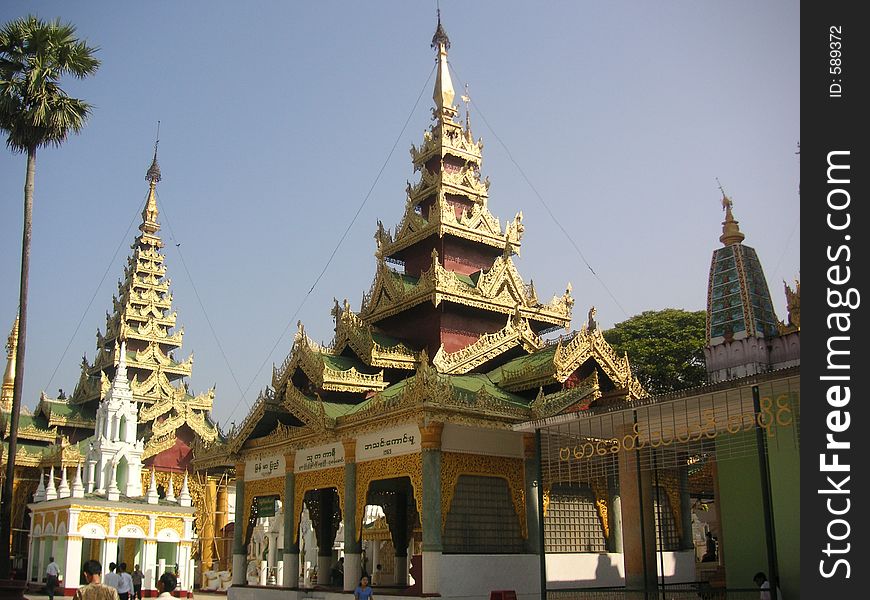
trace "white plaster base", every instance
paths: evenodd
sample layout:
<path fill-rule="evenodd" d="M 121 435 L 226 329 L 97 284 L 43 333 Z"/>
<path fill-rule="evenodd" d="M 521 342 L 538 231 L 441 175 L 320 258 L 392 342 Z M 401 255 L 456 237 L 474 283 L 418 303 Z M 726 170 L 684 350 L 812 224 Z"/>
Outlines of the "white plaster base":
<path fill-rule="evenodd" d="M 554 589 L 593 587 L 617 587 L 625 585 L 623 555 L 618 553 L 577 553 L 573 554 L 547 554 L 546 562 L 547 588 Z M 657 574 L 661 578 L 663 562 L 666 583 L 682 583 L 694 581 L 695 575 L 695 563 L 694 550 L 674 552 L 661 553 L 661 561 L 657 552 L 656 557 Z"/>
<path fill-rule="evenodd" d="M 514 590 L 519 600 L 540 600 L 540 579 L 539 556 L 534 554 L 472 555 L 442 554 L 439 569 L 439 592 L 442 598 L 452 598 L 466 600 L 489 600 L 491 591 L 500 590 Z"/>
<path fill-rule="evenodd" d="M 427 551 L 422 552 L 422 592 L 425 594 L 440 592 L 438 588 L 440 579 L 439 574 L 440 563 L 442 555 L 442 552 Z"/>
<path fill-rule="evenodd" d="M 284 564 L 282 585 L 286 587 L 297 587 L 299 584 L 299 553 L 283 553 L 283 566 Z"/>
<path fill-rule="evenodd" d="M 359 582 L 361 571 L 361 555 L 345 553 L 344 558 L 344 572 L 343 589 L 347 591 L 354 591 Z"/>
<path fill-rule="evenodd" d="M 233 586 L 246 584 L 247 560 L 245 554 L 234 554 L 233 559 L 232 580 Z"/>

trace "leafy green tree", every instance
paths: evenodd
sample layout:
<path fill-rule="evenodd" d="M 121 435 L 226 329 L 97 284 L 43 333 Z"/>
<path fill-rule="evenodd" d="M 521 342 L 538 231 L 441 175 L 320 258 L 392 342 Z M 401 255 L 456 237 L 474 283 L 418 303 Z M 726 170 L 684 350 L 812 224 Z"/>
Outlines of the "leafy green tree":
<path fill-rule="evenodd" d="M 24 213 L 19 301 L 19 333 L 16 357 L 16 370 L 10 419 L 6 473 L 0 510 L 0 579 L 8 579 L 10 572 L 10 535 L 14 465 L 24 369 L 33 196 L 37 149 L 48 146 L 60 146 L 70 134 L 81 130 L 91 111 L 91 105 L 81 100 L 69 97 L 59 85 L 60 79 L 65 76 L 84 78 L 95 73 L 100 64 L 94 53 L 98 50 L 75 38 L 75 26 L 58 21 L 44 22 L 33 15 L 8 22 L 0 30 L 0 129 L 7 135 L 6 144 L 13 152 L 26 154 L 27 159 L 24 192 Z"/>
<path fill-rule="evenodd" d="M 602 334 L 620 355 L 627 352 L 635 375 L 650 393 L 657 394 L 706 384 L 706 371 L 703 352 L 706 342 L 706 313 L 702 311 L 691 312 L 680 309 L 667 308 L 659 311 L 645 311 L 618 324 Z"/>

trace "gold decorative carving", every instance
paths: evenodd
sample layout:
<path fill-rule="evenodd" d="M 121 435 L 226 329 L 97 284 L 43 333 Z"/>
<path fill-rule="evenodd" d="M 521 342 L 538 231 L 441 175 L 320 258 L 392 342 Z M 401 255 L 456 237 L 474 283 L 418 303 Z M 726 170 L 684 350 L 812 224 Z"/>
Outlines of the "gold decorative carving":
<path fill-rule="evenodd" d="M 184 524 L 181 517 L 175 518 L 160 516 L 155 521 L 155 534 L 156 534 L 165 529 L 170 529 L 176 531 L 180 537 L 184 538 Z M 148 532 L 147 527 L 144 531 Z"/>
<path fill-rule="evenodd" d="M 664 471 L 659 471 L 657 475 L 658 477 L 659 486 L 664 490 L 667 496 L 678 536 L 682 539 L 683 533 L 683 525 L 681 517 L 681 496 L 679 478 L 676 472 L 669 470 Z"/>
<path fill-rule="evenodd" d="M 488 361 L 506 352 L 524 340 L 535 350 L 543 347 L 543 342 L 532 330 L 527 319 L 512 315 L 507 321 L 505 327 L 497 332 L 489 334 L 484 334 L 475 342 L 466 347 L 451 353 L 444 352 L 443 343 L 433 358 L 433 364 L 441 373 L 450 374 L 463 374 L 471 371 Z"/>
<path fill-rule="evenodd" d="M 327 469 L 297 473 L 294 478 L 294 523 L 302 512 L 305 492 L 321 489 L 335 488 L 338 494 L 342 518 L 346 518 L 344 498 L 344 467 L 336 467 Z M 294 541 L 298 540 L 299 527 L 294 527 Z M 246 498 L 247 496 L 247 481 L 246 483 Z"/>
<path fill-rule="evenodd" d="M 408 477 L 410 480 L 418 513 L 422 519 L 423 511 L 423 479 L 421 454 L 416 453 L 363 462 L 356 465 L 356 497 L 355 518 L 358 536 L 362 534 L 362 523 L 369 485 L 374 481 L 404 477 Z"/>
<path fill-rule="evenodd" d="M 79 520 L 78 531 L 83 529 L 90 524 L 100 525 L 105 531 L 108 536 L 112 533 L 109 530 L 109 515 L 105 512 L 86 512 L 82 511 L 79 516 Z"/>
<path fill-rule="evenodd" d="M 523 538 L 527 538 L 528 534 L 525 513 L 524 470 L 523 459 L 448 452 L 443 452 L 441 459 L 441 491 L 442 531 L 444 530 L 458 480 L 461 475 L 470 475 L 492 477 L 497 477 L 505 480 L 509 488 Z"/>
<path fill-rule="evenodd" d="M 442 435 L 444 426 L 444 422 L 431 422 L 427 425 L 419 425 L 421 437 L 421 448 L 424 450 L 440 449 L 442 442 Z"/>
<path fill-rule="evenodd" d="M 124 526 L 133 525 L 140 527 L 148 536 L 150 527 L 150 520 L 148 516 L 143 514 L 119 514 L 116 520 L 116 531 L 120 531 Z"/>
<path fill-rule="evenodd" d="M 606 538 L 610 538 L 610 531 L 608 515 L 608 491 L 606 478 L 602 477 L 596 477 L 591 479 L 590 486 L 594 496 L 595 504 L 602 526 L 604 534 Z"/>
<path fill-rule="evenodd" d="M 594 370 L 590 375 L 571 387 L 551 394 L 543 395 L 543 387 L 534 401 L 530 405 L 532 418 L 536 419 L 556 414 L 567 408 L 576 404 L 582 400 L 587 399 L 582 408 L 586 408 L 593 401 L 601 397 L 601 393 L 598 378 L 598 371 Z"/>

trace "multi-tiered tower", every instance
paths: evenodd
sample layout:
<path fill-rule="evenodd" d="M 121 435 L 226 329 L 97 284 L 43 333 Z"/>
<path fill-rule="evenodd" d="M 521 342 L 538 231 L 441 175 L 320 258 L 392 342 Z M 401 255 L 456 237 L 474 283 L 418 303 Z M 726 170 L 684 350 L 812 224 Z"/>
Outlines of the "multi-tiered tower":
<path fill-rule="evenodd" d="M 644 393 L 625 356 L 617 356 L 596 325 L 593 310 L 581 330 L 549 343 L 541 337 L 546 331 L 569 328 L 574 301 L 570 287 L 544 304 L 531 284 L 526 284 L 514 264 L 524 230 L 521 212 L 504 225 L 489 211 L 489 179 L 481 179 L 482 142 L 473 138 L 469 115 L 461 123 L 447 61 L 450 42 L 440 22 L 431 43 L 438 53 L 432 125 L 410 155 L 419 181 L 407 184 L 404 214 L 394 230 L 377 223 L 374 282 L 356 312 L 347 300 L 334 303 L 335 337 L 328 347 L 310 340 L 301 323 L 287 360 L 273 372 L 272 382 L 225 445 L 217 444 L 196 455 L 197 468 L 236 462 L 237 500 L 234 582 L 244 583 L 244 571 L 257 561 L 239 524 L 253 526 L 277 497 L 283 502 L 285 538 L 283 547 L 284 585 L 295 586 L 300 552 L 298 515 L 307 507 L 316 540 L 319 573 L 329 573 L 338 523 L 344 524 L 345 589 L 354 589 L 363 556 L 365 506 L 379 506 L 389 527 L 391 582 L 407 585 L 409 553 L 420 554 L 414 578 L 424 594 L 458 595 L 456 573 L 477 570 L 476 556 L 487 555 L 486 570 L 510 574 L 504 585 L 517 590 L 537 589 L 537 514 L 533 507 L 534 440 L 511 428 L 520 422 L 639 397 Z M 601 518 L 606 520 L 606 486 L 599 486 Z M 304 561 L 313 561 L 310 538 Z"/>
<path fill-rule="evenodd" d="M 135 240 L 117 296 L 113 296 L 113 313 L 107 313 L 105 333 L 97 332 L 97 353 L 93 363 L 83 360 L 81 378 L 68 403 L 90 413 L 109 388 L 121 359 L 120 349 L 123 342 L 126 346 L 126 363 L 133 400 L 140 406 L 139 423 L 146 442 L 143 457 L 146 463 L 155 462 L 156 455 L 163 455 L 156 464 L 160 469 L 183 470 L 190 458 L 190 450 L 196 437 L 209 442 L 217 439 L 217 430 L 207 416 L 212 407 L 214 390 L 192 397 L 182 379 L 191 375 L 193 355 L 179 361 L 175 356 L 182 344 L 183 330 L 175 331 L 177 315 L 172 310 L 172 299 L 166 274 L 156 198 L 156 189 L 161 177 L 156 152 L 146 176 L 149 187 L 138 235 Z"/>

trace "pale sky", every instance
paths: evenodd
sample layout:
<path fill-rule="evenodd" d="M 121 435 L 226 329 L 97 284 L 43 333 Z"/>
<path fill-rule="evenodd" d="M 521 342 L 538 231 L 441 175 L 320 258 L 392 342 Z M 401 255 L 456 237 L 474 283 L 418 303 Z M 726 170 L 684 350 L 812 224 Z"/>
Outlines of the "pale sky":
<path fill-rule="evenodd" d="M 174 306 L 185 335 L 180 357 L 196 353 L 190 388 L 195 394 L 217 384 L 214 417 L 224 426 L 241 421 L 291 347 L 298 318 L 313 338 L 327 344 L 333 336 L 332 298 L 348 298 L 355 311 L 373 281 L 376 219 L 393 228 L 403 215 L 406 180 L 416 181 L 408 152 L 430 124 L 435 1 L 323 2 L 70 2 L 41 0 L 2 2 L 0 23 L 31 13 L 74 23 L 80 36 L 100 48 L 101 69 L 87 81 L 64 81 L 66 91 L 95 105 L 83 133 L 38 153 L 24 405 L 35 407 L 40 390 L 73 392 L 83 355 L 95 356 L 95 331 L 102 328 L 140 220 L 157 121 L 161 120 L 159 208 Z M 668 308 L 704 309 L 710 256 L 718 245 L 723 215 L 716 177 L 732 198 L 741 229 L 762 260 L 778 317 L 786 318 L 782 281 L 799 277 L 799 2 L 669 0 L 529 2 L 441 0 L 442 21 L 452 43 L 449 57 L 458 97 L 468 82 L 473 133 L 485 141 L 483 173 L 491 178 L 489 209 L 503 223 L 523 210 L 525 233 L 518 269 L 544 302 L 573 283 L 576 329 L 592 304 L 605 328 L 645 310 Z M 0 150 L 0 328 L 4 342 L 17 308 L 25 157 Z M 306 301 L 306 295 L 386 162 L 386 166 L 335 258 Z M 540 195 L 599 277 L 594 276 L 536 195 Z"/>

